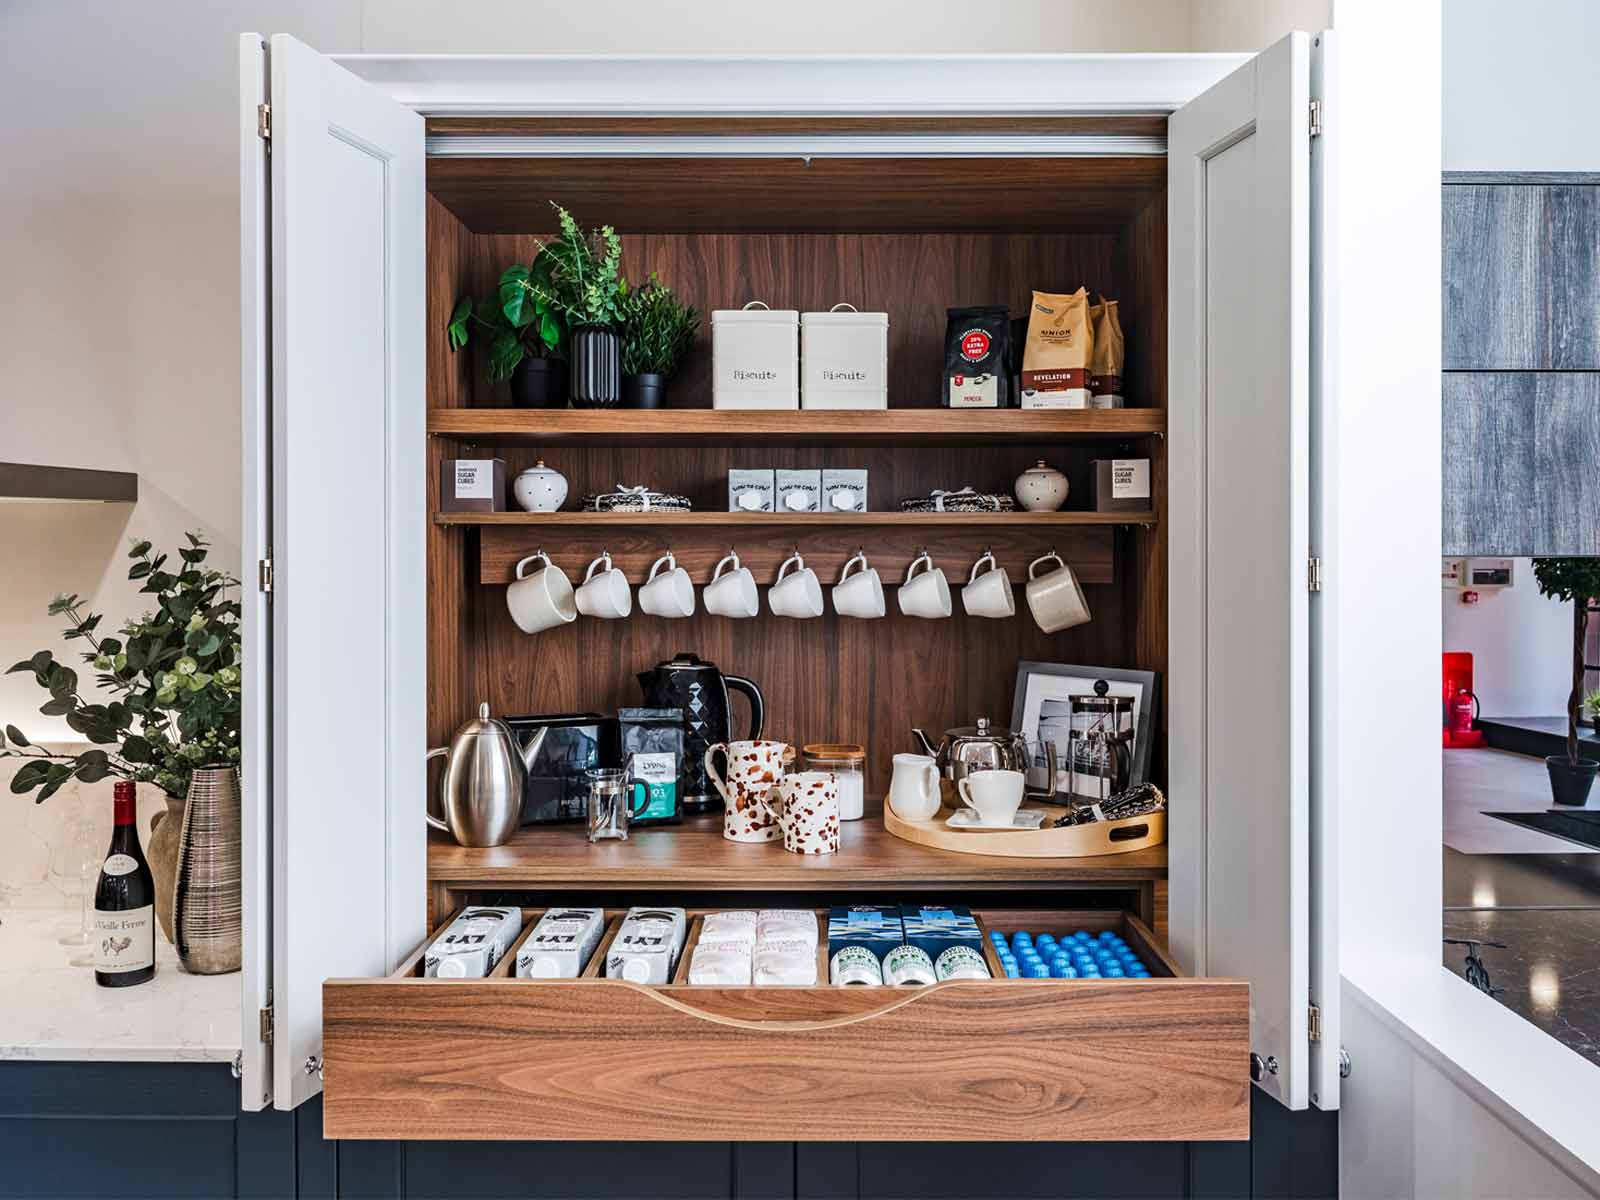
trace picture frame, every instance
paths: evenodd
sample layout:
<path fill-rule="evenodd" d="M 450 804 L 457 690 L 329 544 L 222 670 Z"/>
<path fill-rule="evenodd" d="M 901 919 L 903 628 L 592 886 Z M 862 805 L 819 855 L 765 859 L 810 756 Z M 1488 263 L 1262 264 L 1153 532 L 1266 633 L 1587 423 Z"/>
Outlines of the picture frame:
<path fill-rule="evenodd" d="M 1153 740 L 1153 716 L 1159 705 L 1159 673 L 1152 671 L 1040 662 L 1022 660 L 1018 664 L 1010 729 L 1030 740 L 1038 739 L 1042 704 L 1047 701 L 1064 701 L 1071 695 L 1093 694 L 1095 681 L 1105 680 L 1109 686 L 1108 694 L 1131 696 L 1134 702 L 1134 743 L 1130 772 L 1130 787 L 1148 782 Z M 1067 770 L 1067 747 L 1056 745 L 1057 770 L 1056 794 L 1059 802 L 1067 802 L 1067 788 L 1060 775 Z"/>

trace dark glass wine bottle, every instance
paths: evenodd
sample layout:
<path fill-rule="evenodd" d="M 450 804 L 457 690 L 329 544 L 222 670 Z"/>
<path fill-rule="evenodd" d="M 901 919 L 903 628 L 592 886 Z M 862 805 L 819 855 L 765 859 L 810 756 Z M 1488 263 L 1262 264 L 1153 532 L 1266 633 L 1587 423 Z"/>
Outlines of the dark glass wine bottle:
<path fill-rule="evenodd" d="M 146 982 L 154 978 L 155 923 L 153 878 L 139 840 L 135 822 L 137 786 L 129 780 L 114 783 L 114 826 L 110 846 L 98 880 L 94 906 L 95 976 L 97 984 L 108 987 L 126 987 Z"/>

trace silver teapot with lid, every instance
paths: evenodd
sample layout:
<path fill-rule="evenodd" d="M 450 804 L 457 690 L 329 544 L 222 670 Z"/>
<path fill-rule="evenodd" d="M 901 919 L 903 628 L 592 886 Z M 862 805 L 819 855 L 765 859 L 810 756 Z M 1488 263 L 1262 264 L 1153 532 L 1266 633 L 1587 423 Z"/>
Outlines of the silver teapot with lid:
<path fill-rule="evenodd" d="M 478 716 L 459 727 L 448 748 L 429 749 L 425 759 L 446 756 L 437 806 L 430 801 L 427 825 L 448 834 L 465 847 L 497 846 L 509 840 L 519 827 L 526 779 L 549 728 L 542 725 L 524 746 L 519 747 L 509 725 L 491 716 L 487 701 L 479 705 Z"/>
<path fill-rule="evenodd" d="M 1025 738 L 1004 728 L 992 726 L 987 717 L 979 716 L 974 725 L 948 729 L 937 748 L 920 728 L 912 729 L 927 754 L 933 757 L 945 778 L 958 781 L 974 771 L 995 770 L 1026 771 L 1028 756 Z"/>

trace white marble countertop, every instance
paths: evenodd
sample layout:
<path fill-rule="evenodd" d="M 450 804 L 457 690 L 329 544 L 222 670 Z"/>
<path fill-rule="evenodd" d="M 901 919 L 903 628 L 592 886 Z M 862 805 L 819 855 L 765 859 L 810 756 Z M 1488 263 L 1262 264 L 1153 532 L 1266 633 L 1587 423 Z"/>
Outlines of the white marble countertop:
<path fill-rule="evenodd" d="M 91 966 L 73 967 L 68 960 L 74 951 L 56 940 L 77 925 L 77 912 L 59 908 L 0 908 L 0 1059 L 127 1061 L 232 1061 L 241 1046 L 241 977 L 239 973 L 217 976 L 194 976 L 181 970 L 173 947 L 157 930 L 157 976 L 149 983 L 121 989 L 97 987 Z"/>

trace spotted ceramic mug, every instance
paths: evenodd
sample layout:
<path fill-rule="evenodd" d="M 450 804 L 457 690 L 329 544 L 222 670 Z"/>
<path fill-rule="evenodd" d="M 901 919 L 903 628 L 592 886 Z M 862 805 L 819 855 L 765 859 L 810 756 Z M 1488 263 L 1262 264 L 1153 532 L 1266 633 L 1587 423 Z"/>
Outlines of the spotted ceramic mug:
<path fill-rule="evenodd" d="M 836 852 L 840 845 L 840 823 L 837 779 L 831 771 L 807 771 L 784 776 L 776 787 L 784 846 L 790 852 L 806 854 L 823 854 Z"/>
<path fill-rule="evenodd" d="M 776 804 L 775 786 L 783 776 L 783 757 L 788 745 L 777 741 L 734 741 L 708 746 L 703 759 L 707 777 L 724 800 L 724 837 L 735 842 L 763 842 L 775 840 L 780 832 Z M 718 774 L 712 759 L 719 753 L 725 758 L 726 777 Z"/>

